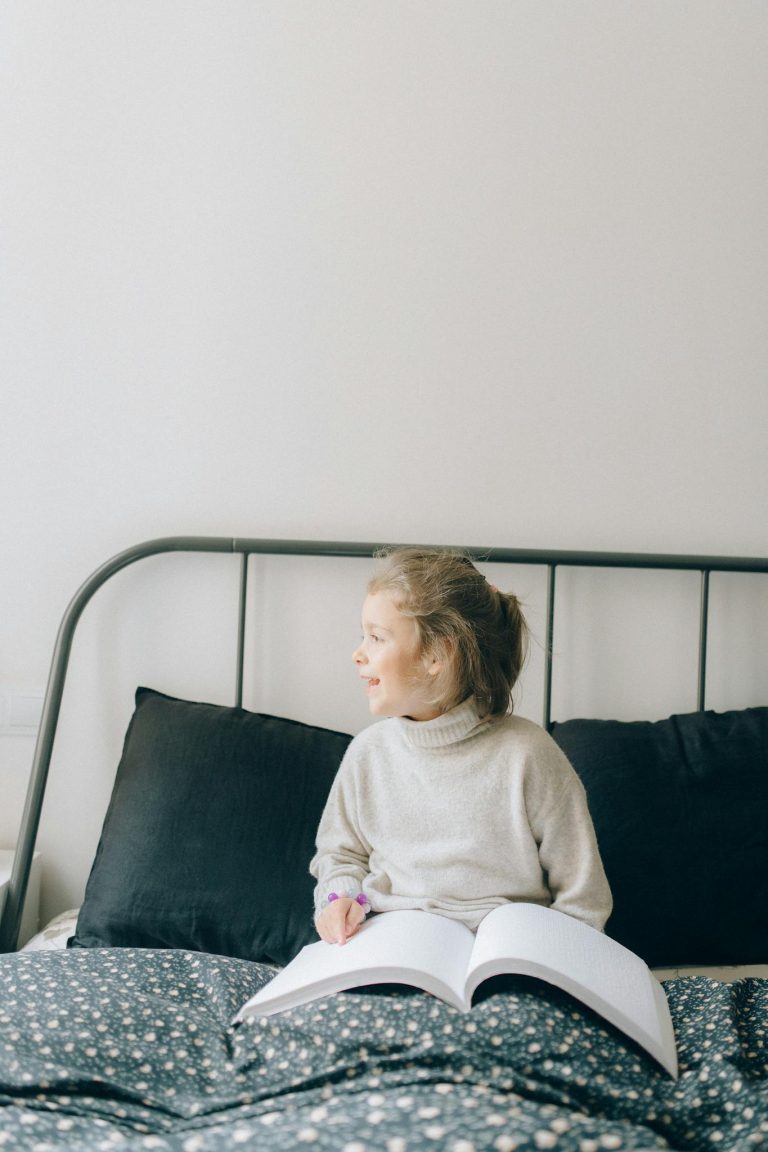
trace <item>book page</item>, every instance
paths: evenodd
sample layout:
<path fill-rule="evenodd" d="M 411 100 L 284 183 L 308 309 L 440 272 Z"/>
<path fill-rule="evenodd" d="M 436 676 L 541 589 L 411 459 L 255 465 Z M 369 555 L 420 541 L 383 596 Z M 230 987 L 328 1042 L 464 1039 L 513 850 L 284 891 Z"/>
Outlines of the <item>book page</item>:
<path fill-rule="evenodd" d="M 465 1007 L 462 998 L 467 966 L 474 939 L 473 935 L 463 924 L 429 913 L 407 910 L 383 913 L 372 917 L 343 945 L 320 942 L 306 946 L 290 964 L 244 1005 L 237 1018 L 277 1011 L 335 992 L 365 984 L 394 982 L 416 985 L 458 1007 Z"/>
<path fill-rule="evenodd" d="M 469 996 L 483 980 L 493 975 L 514 972 L 547 980 L 580 999 L 644 1047 L 674 1075 L 678 1072 L 673 1027 L 663 990 L 643 961 L 619 943 L 581 921 L 553 909 L 525 903 L 513 903 L 496 908 L 480 925 L 471 957 L 467 991 Z"/>

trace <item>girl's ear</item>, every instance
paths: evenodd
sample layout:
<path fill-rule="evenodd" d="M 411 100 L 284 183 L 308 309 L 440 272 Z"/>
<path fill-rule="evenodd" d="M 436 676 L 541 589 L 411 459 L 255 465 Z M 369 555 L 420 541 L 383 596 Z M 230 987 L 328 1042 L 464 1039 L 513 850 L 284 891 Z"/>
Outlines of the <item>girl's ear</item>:
<path fill-rule="evenodd" d="M 423 658 L 425 669 L 428 675 L 433 677 L 441 674 L 445 669 L 451 657 L 450 645 L 446 640 L 441 644 L 436 644 L 434 648 L 424 654 Z"/>

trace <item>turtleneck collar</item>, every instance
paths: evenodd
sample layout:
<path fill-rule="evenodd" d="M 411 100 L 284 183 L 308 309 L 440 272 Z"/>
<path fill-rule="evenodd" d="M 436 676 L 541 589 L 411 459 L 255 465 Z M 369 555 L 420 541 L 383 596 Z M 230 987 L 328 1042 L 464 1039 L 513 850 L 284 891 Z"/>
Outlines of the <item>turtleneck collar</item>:
<path fill-rule="evenodd" d="M 479 716 L 474 697 L 469 697 L 463 702 L 432 720 L 424 721 L 417 721 L 404 717 L 397 717 L 395 720 L 406 742 L 416 748 L 443 748 L 461 741 L 488 723 Z"/>

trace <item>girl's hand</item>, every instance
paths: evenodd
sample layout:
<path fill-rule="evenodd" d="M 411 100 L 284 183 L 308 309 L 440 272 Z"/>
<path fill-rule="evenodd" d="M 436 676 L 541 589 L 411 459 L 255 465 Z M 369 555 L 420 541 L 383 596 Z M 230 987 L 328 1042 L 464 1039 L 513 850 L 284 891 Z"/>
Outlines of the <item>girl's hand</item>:
<path fill-rule="evenodd" d="M 354 899 L 347 897 L 340 897 L 325 907 L 316 919 L 316 927 L 321 939 L 328 943 L 342 945 L 357 932 L 365 917 L 364 909 Z"/>

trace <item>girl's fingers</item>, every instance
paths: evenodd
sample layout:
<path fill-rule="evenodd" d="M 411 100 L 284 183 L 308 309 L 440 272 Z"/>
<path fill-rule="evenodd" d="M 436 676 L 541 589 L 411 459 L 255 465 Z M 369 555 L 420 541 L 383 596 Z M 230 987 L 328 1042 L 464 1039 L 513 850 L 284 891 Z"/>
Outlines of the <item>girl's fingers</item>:
<path fill-rule="evenodd" d="M 353 934 L 357 926 L 357 922 L 353 910 L 361 911 L 356 903 L 346 898 L 340 898 L 324 908 L 316 923 L 318 933 L 325 942 L 333 944 L 344 944 L 349 936 Z"/>
<path fill-rule="evenodd" d="M 365 917 L 364 911 L 356 901 L 340 898 L 326 907 L 316 921 L 316 928 L 321 939 L 328 943 L 342 945 L 357 932 Z"/>
<path fill-rule="evenodd" d="M 347 939 L 355 934 L 358 930 L 364 918 L 364 912 L 360 905 L 353 901 L 347 912 L 345 923 Z"/>

